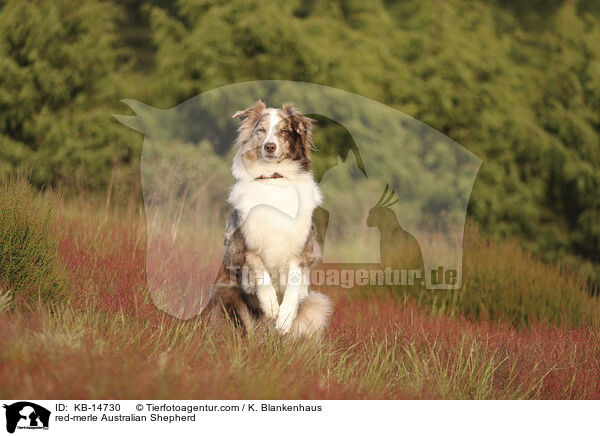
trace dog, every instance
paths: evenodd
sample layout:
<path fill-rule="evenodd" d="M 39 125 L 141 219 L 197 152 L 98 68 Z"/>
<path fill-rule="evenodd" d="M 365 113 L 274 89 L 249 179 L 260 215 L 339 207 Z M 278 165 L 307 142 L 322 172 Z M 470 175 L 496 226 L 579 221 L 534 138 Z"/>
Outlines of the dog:
<path fill-rule="evenodd" d="M 207 321 L 214 326 L 228 319 L 247 332 L 253 330 L 257 323 L 264 320 L 275 320 L 275 329 L 283 335 L 302 336 L 320 336 L 325 328 L 333 310 L 331 300 L 323 294 L 309 290 L 308 281 L 311 267 L 321 259 L 321 250 L 317 240 L 317 232 L 312 220 L 313 211 L 322 202 L 322 196 L 311 171 L 311 157 L 313 120 L 303 115 L 291 104 L 285 104 L 280 108 L 269 108 L 259 99 L 255 104 L 234 114 L 241 122 L 236 143 L 238 149 L 233 160 L 232 172 L 236 182 L 231 190 L 228 201 L 233 209 L 227 220 L 222 264 L 208 303 L 204 310 Z"/>

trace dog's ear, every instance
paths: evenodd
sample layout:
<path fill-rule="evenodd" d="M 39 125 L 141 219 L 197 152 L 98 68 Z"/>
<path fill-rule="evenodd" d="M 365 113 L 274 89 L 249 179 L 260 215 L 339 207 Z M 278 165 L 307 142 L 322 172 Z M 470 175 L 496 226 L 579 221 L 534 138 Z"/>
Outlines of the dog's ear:
<path fill-rule="evenodd" d="M 243 110 L 238 111 L 233 114 L 232 118 L 239 118 L 243 122 L 249 119 L 254 119 L 258 117 L 266 108 L 266 106 L 263 101 L 259 99 L 251 106 Z"/>
<path fill-rule="evenodd" d="M 312 140 L 312 136 L 313 124 L 314 120 L 301 114 L 294 106 L 292 103 L 287 103 L 282 106 L 282 109 L 286 117 L 289 118 L 291 126 L 295 133 L 303 138 L 303 143 L 310 145 Z"/>
<path fill-rule="evenodd" d="M 297 161 L 301 161 L 302 166 L 308 171 L 311 166 L 311 149 L 313 148 L 312 137 L 313 124 L 314 120 L 301 114 L 291 103 L 282 105 L 282 111 L 285 117 L 289 120 L 289 124 L 293 132 L 288 141 L 290 145 L 290 152 L 293 160 Z"/>

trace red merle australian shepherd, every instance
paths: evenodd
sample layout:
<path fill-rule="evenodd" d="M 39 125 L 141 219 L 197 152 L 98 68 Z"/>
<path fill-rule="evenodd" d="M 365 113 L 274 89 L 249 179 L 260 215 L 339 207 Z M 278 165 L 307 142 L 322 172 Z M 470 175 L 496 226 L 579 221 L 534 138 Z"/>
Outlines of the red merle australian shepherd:
<path fill-rule="evenodd" d="M 260 321 L 274 320 L 278 332 L 295 336 L 319 335 L 325 327 L 332 311 L 331 301 L 325 295 L 309 290 L 310 269 L 322 256 L 312 218 L 313 211 L 321 202 L 321 193 L 313 178 L 310 155 L 313 126 L 310 119 L 304 116 L 289 103 L 280 108 L 268 108 L 261 100 L 232 116 L 241 120 L 237 142 L 238 150 L 233 160 L 232 171 L 236 181 L 228 199 L 233 209 L 227 221 L 223 262 L 204 314 L 210 325 L 230 320 L 248 332 Z"/>

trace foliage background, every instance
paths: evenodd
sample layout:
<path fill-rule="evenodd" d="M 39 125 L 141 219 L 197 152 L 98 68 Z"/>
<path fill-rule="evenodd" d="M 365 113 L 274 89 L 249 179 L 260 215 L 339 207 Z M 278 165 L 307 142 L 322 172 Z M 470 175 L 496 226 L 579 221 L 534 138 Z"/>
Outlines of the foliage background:
<path fill-rule="evenodd" d="M 441 0 L 371 1 L 298 0 L 269 2 L 236 0 L 140 1 L 0 0 L 0 172 L 5 175 L 20 167 L 30 168 L 32 181 L 39 186 L 63 186 L 66 192 L 106 193 L 110 187 L 139 196 L 140 135 L 119 124 L 110 114 L 125 112 L 119 98 L 134 98 L 156 107 L 169 108 L 204 91 L 226 84 L 248 80 L 281 79 L 318 83 L 357 93 L 391 106 L 429 124 L 484 159 L 471 199 L 470 212 L 483 231 L 499 238 L 518 237 L 527 248 L 547 260 L 562 258 L 598 283 L 600 253 L 600 7 L 592 1 Z M 341 141 L 338 126 L 323 124 L 316 143 L 336 144 L 325 149 L 334 156 Z M 220 144 L 213 144 L 215 156 L 228 161 Z"/>

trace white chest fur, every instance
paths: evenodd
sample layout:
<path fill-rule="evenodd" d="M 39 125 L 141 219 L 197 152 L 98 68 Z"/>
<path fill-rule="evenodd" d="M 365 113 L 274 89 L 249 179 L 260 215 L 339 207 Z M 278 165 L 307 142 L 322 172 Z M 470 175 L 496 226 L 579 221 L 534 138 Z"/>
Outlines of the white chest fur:
<path fill-rule="evenodd" d="M 262 258 L 267 268 L 285 268 L 293 257 L 298 255 L 302 251 L 311 227 L 312 217 L 312 212 L 321 203 L 321 194 L 311 176 L 308 175 L 293 181 L 286 179 L 274 179 L 243 181 L 238 181 L 234 186 L 229 198 L 230 202 L 240 214 L 242 232 L 249 249 L 256 251 Z"/>

